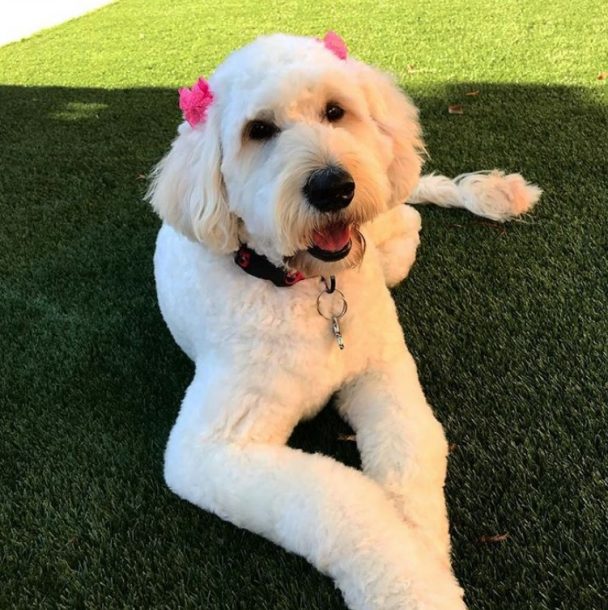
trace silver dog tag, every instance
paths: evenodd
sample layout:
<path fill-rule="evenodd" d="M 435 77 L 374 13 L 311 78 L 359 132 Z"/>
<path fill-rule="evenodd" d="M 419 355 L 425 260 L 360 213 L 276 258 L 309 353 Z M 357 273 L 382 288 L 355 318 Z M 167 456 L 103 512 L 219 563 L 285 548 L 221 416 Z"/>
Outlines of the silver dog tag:
<path fill-rule="evenodd" d="M 342 335 L 340 330 L 339 321 L 338 317 L 332 317 L 332 329 L 340 350 L 344 350 L 344 344 Z"/>
<path fill-rule="evenodd" d="M 329 282 L 323 278 L 322 280 L 325 285 L 325 289 L 320 292 L 317 299 L 317 310 L 320 315 L 331 322 L 332 331 L 335 337 L 340 350 L 344 349 L 344 342 L 339 323 L 339 321 L 346 313 L 348 306 L 343 293 L 335 287 L 335 279 L 332 275 Z"/>

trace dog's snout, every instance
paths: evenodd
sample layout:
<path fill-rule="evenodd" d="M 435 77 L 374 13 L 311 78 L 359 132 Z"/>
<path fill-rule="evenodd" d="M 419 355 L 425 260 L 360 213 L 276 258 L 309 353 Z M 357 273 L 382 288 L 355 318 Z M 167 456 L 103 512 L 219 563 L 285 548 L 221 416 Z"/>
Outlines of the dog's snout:
<path fill-rule="evenodd" d="M 350 174 L 343 169 L 337 166 L 328 166 L 328 167 L 312 172 L 309 176 L 303 190 L 306 197 L 310 204 L 322 212 L 329 212 L 338 210 L 347 207 L 353 199 L 355 191 L 355 184 Z"/>

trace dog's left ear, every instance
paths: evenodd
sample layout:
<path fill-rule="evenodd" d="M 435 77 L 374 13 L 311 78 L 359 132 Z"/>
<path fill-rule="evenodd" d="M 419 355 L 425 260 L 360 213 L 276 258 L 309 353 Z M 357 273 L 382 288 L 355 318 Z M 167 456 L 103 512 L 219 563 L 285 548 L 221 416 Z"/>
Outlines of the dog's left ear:
<path fill-rule="evenodd" d="M 360 62 L 356 62 L 360 77 L 361 87 L 368 104 L 370 113 L 382 134 L 388 138 L 392 147 L 393 158 L 388 170 L 388 176 L 392 189 L 392 194 L 389 206 L 404 203 L 418 182 L 423 162 L 424 146 L 418 116 L 418 111 L 413 103 L 396 84 L 391 76 Z"/>

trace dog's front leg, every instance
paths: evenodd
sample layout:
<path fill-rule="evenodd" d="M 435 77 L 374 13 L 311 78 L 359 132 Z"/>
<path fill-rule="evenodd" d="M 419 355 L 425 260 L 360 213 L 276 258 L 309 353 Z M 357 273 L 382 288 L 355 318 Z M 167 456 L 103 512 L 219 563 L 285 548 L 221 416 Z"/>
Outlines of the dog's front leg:
<path fill-rule="evenodd" d="M 230 378 L 242 380 L 237 370 L 215 383 L 197 374 L 184 399 L 178 419 L 171 433 L 165 456 L 165 478 L 170 488 L 181 497 L 237 525 L 262 535 L 289 550 L 305 557 L 320 570 L 334 578 L 349 607 L 355 610 L 398 610 L 420 608 L 454 610 L 464 607 L 460 589 L 449 570 L 416 529 L 404 522 L 380 486 L 359 472 L 324 456 L 309 454 L 283 446 L 294 423 L 294 409 L 274 403 L 270 395 L 262 400 L 258 389 L 238 387 L 224 382 Z"/>
<path fill-rule="evenodd" d="M 450 554 L 449 528 L 443 490 L 447 464 L 447 444 L 441 424 L 437 421 L 425 399 L 417 374 L 415 362 L 404 346 L 393 360 L 376 362 L 363 374 L 344 387 L 338 398 L 338 409 L 355 430 L 364 472 L 384 487 L 405 519 L 422 529 L 448 563 Z"/>

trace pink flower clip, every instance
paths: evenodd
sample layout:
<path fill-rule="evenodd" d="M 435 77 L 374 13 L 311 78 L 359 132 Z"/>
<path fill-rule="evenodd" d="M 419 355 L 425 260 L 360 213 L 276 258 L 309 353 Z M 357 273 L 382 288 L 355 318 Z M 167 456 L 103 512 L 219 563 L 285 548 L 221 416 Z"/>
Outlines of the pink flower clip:
<path fill-rule="evenodd" d="M 203 77 L 199 77 L 198 81 L 190 88 L 179 88 L 179 106 L 182 111 L 184 119 L 193 127 L 200 123 L 204 123 L 206 119 L 207 111 L 214 98 L 213 94 L 208 83 Z"/>
<path fill-rule="evenodd" d="M 346 44 L 342 38 L 339 35 L 332 31 L 328 31 L 325 35 L 322 41 L 326 49 L 327 49 L 340 59 L 342 60 L 346 60 L 348 55 L 348 49 Z"/>

